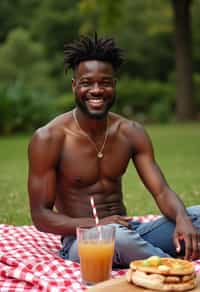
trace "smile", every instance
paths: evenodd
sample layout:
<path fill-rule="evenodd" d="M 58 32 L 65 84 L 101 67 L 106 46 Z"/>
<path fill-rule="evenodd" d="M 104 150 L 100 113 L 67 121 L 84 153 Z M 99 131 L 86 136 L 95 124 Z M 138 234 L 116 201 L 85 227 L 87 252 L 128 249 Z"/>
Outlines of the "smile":
<path fill-rule="evenodd" d="M 104 104 L 104 100 L 101 98 L 96 99 L 92 98 L 94 99 L 88 99 L 87 102 L 89 105 L 97 107 L 102 106 Z"/>

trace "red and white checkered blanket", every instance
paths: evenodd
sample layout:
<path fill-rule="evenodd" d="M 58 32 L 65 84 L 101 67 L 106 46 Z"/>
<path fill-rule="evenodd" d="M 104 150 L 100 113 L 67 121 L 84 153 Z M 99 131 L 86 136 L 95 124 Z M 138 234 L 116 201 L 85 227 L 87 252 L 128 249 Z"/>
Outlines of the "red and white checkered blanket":
<path fill-rule="evenodd" d="M 0 227 L 0 291 L 44 291 L 48 292 L 63 291 L 75 292 L 84 291 L 87 287 L 81 283 L 79 264 L 66 260 L 61 259 L 58 255 L 58 251 L 61 249 L 60 237 L 52 234 L 48 234 L 40 232 L 33 226 L 19 226 L 19 227 L 1 224 Z M 138 217 L 136 218 L 143 222 L 147 222 L 156 218 L 156 216 L 149 215 L 144 217 Z M 115 278 L 125 274 L 126 270 L 112 271 L 112 277 Z M 200 272 L 200 260 L 195 262 L 196 266 L 196 270 Z"/>

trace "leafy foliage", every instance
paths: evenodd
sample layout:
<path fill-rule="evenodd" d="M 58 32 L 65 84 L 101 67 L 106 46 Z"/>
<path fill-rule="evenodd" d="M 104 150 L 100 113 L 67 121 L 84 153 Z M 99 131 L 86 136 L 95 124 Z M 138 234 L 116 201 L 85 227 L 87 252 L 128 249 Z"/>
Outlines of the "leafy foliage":
<path fill-rule="evenodd" d="M 132 79 L 128 76 L 124 76 L 120 81 L 118 85 L 117 111 L 127 116 L 136 118 L 141 121 L 160 121 L 165 122 L 169 121 L 174 114 L 174 103 L 175 105 L 174 93 L 175 89 L 173 83 L 166 83 L 154 80 L 148 81 L 140 79 Z"/>
<path fill-rule="evenodd" d="M 107 0 L 98 1 L 94 0 L 61 0 L 57 1 L 51 0 L 19 0 L 11 1 L 1 0 L 0 5 L 0 19 L 1 23 L 0 40 L 0 108 L 1 119 L 0 132 L 22 131 L 37 127 L 43 124 L 53 116 L 72 108 L 74 104 L 74 99 L 71 92 L 71 75 L 64 75 L 63 48 L 65 42 L 70 42 L 82 33 L 93 34 L 95 30 L 102 35 L 113 36 L 117 41 L 118 45 L 124 49 L 126 62 L 122 70 L 120 79 L 118 83 L 118 98 L 114 110 L 131 117 L 144 121 L 159 121 L 166 122 L 173 119 L 175 111 L 175 79 L 170 77 L 174 76 L 175 68 L 174 37 L 173 35 L 174 25 L 171 1 L 135 0 L 121 0 L 117 1 Z M 194 0 L 192 6 L 193 39 L 195 94 L 196 105 L 200 113 L 200 97 L 199 93 L 200 79 L 200 57 L 199 48 L 200 44 L 199 27 L 200 0 Z"/>
<path fill-rule="evenodd" d="M 53 99 L 50 97 L 44 94 L 28 90 L 28 89 L 24 87 L 22 83 L 16 82 L 13 86 L 9 87 L 0 87 L 0 97 L 1 101 L 0 106 L 0 114 L 1 118 L 0 131 L 6 134 L 8 134 L 14 131 L 30 131 L 41 126 L 52 118 L 55 112 L 53 106 Z"/>
<path fill-rule="evenodd" d="M 47 91 L 52 89 L 52 81 L 50 75 L 50 67 L 47 61 L 45 60 L 44 49 L 43 45 L 40 43 L 32 40 L 28 31 L 22 28 L 17 28 L 9 33 L 7 39 L 4 43 L 0 48 L 0 79 L 5 85 L 14 84 L 18 79 L 31 89 L 37 89 L 46 88 Z"/>

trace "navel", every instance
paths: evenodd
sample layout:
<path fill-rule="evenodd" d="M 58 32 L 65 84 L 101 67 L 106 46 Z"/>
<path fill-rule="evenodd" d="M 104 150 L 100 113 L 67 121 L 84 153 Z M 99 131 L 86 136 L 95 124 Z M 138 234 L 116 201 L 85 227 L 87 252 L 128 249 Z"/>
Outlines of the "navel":
<path fill-rule="evenodd" d="M 81 177 L 79 176 L 75 176 L 75 179 L 74 180 L 76 184 L 81 185 L 82 181 L 81 182 Z"/>

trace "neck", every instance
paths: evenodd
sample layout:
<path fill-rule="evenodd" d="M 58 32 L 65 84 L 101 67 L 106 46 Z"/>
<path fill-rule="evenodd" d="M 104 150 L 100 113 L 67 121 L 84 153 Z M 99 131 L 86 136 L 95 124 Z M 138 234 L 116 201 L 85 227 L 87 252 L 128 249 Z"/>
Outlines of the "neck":
<path fill-rule="evenodd" d="M 75 111 L 76 118 L 82 130 L 92 137 L 97 137 L 105 134 L 105 132 L 107 129 L 107 115 L 106 117 L 102 119 L 98 119 L 92 118 L 85 114 L 78 108 L 77 108 L 73 111 Z"/>

